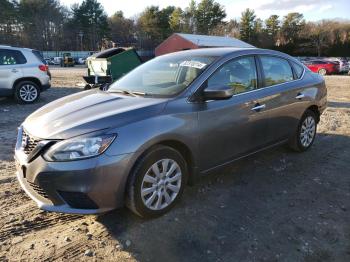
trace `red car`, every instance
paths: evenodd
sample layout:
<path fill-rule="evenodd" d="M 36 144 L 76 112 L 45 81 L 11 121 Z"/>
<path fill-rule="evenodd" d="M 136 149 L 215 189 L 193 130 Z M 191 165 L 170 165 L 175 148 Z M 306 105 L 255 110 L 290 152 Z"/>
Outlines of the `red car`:
<path fill-rule="evenodd" d="M 338 62 L 324 61 L 318 60 L 314 60 L 312 61 L 304 61 L 303 63 L 312 71 L 321 75 L 335 74 L 340 72 L 340 67 Z"/>

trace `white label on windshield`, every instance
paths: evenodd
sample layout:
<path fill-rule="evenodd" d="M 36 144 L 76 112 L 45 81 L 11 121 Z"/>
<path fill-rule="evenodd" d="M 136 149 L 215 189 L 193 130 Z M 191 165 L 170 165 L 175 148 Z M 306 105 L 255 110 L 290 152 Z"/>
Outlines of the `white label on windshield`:
<path fill-rule="evenodd" d="M 205 67 L 206 65 L 206 64 L 201 62 L 195 61 L 185 61 L 181 63 L 180 66 L 189 67 L 191 67 L 201 69 Z"/>

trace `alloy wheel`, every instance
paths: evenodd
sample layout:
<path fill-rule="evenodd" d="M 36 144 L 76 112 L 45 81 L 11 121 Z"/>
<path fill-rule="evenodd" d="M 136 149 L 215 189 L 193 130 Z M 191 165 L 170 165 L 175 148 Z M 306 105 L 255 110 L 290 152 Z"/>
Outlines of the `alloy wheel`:
<path fill-rule="evenodd" d="M 169 206 L 173 202 L 180 191 L 181 187 L 181 183 L 182 175 L 181 169 L 178 163 L 171 159 L 162 159 L 153 164 L 148 170 L 144 176 L 141 186 L 141 197 L 143 202 L 146 207 L 152 210 L 161 210 Z"/>
<path fill-rule="evenodd" d="M 37 88 L 33 85 L 29 84 L 24 84 L 26 85 L 21 86 L 19 90 L 19 95 L 22 100 L 26 102 L 33 102 L 38 96 L 38 92 Z"/>
<path fill-rule="evenodd" d="M 307 148 L 308 147 L 309 147 L 313 140 L 316 132 L 316 124 L 315 119 L 311 116 L 307 116 L 309 117 L 306 117 L 301 126 L 300 137 L 300 141 L 303 147 Z"/>

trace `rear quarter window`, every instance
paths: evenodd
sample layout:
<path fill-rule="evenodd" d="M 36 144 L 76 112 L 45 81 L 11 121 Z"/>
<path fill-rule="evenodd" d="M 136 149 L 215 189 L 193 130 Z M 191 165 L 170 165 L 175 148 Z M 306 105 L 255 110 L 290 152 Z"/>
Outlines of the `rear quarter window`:
<path fill-rule="evenodd" d="M 46 62 L 40 51 L 34 50 L 32 52 L 42 63 L 46 64 Z"/>
<path fill-rule="evenodd" d="M 1 49 L 0 52 L 0 66 L 3 65 L 12 65 L 25 64 L 27 61 L 23 54 L 20 51 L 16 50 Z"/>
<path fill-rule="evenodd" d="M 304 67 L 294 62 L 292 62 L 293 67 L 296 75 L 296 79 L 300 79 L 302 76 L 304 71 Z"/>

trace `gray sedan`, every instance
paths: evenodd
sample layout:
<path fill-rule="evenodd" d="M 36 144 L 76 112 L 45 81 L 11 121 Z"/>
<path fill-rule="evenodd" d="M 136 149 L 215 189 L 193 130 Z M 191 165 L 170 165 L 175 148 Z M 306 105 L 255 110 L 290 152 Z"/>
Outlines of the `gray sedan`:
<path fill-rule="evenodd" d="M 126 205 L 135 213 L 143 217 L 159 216 L 170 210 L 179 200 L 186 184 L 193 183 L 201 176 L 241 158 L 273 146 L 285 144 L 298 151 L 304 151 L 310 148 L 316 136 L 316 127 L 325 108 L 327 91 L 323 77 L 311 72 L 295 59 L 280 52 L 258 49 L 213 48 L 184 51 L 158 57 L 142 65 L 112 84 L 107 92 L 96 90 L 82 92 L 62 98 L 43 107 L 29 116 L 19 128 L 15 153 L 18 180 L 25 191 L 42 209 L 50 211 L 86 214 L 105 212 Z"/>

